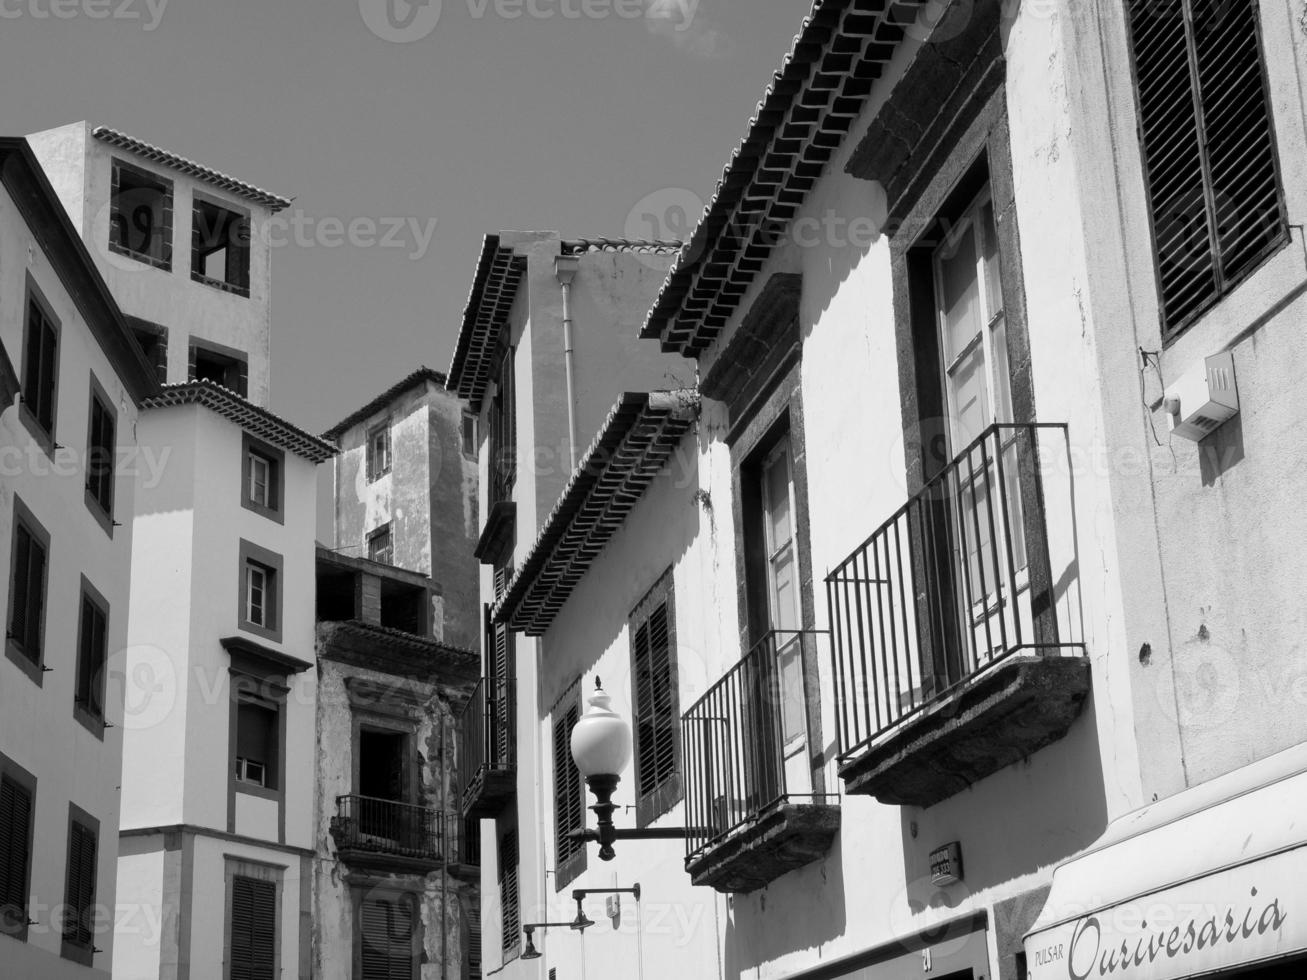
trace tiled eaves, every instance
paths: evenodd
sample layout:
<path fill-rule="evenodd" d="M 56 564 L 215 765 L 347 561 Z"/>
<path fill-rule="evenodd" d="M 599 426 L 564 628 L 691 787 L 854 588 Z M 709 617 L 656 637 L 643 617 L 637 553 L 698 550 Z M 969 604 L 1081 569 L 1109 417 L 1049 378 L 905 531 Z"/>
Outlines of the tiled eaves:
<path fill-rule="evenodd" d="M 92 136 L 103 143 L 130 151 L 146 159 L 218 187 L 235 195 L 265 207 L 275 214 L 293 204 L 292 200 L 272 193 L 128 135 L 101 125 L 92 131 Z"/>
<path fill-rule="evenodd" d="M 562 241 L 562 254 L 573 255 L 595 252 L 626 252 L 648 254 L 671 254 L 679 252 L 685 243 L 678 241 L 639 240 L 611 238 L 594 238 Z"/>
<path fill-rule="evenodd" d="M 515 253 L 514 248 L 501 246 L 499 235 L 488 235 L 485 239 L 464 314 L 459 337 L 447 376 L 447 386 L 469 402 L 473 410 L 478 410 L 492 372 L 494 349 L 516 296 L 517 290 L 527 266 L 527 257 Z"/>
<path fill-rule="evenodd" d="M 347 430 L 366 420 L 386 407 L 402 394 L 419 385 L 429 381 L 443 389 L 446 385 L 446 375 L 423 365 L 352 413 L 334 426 L 322 433 L 322 438 L 335 442 Z"/>
<path fill-rule="evenodd" d="M 733 154 L 693 235 L 669 272 L 640 331 L 643 338 L 660 339 L 664 350 L 694 357 L 713 344 L 864 107 L 874 82 L 879 78 L 927 0 L 818 0 L 750 121 L 746 137 Z"/>
<path fill-rule="evenodd" d="M 532 636 L 542 636 L 586 572 L 661 471 L 698 415 L 699 397 L 692 389 L 649 393 L 625 393 L 618 400 L 567 485 L 519 569 L 491 613 L 493 620 Z"/>
<path fill-rule="evenodd" d="M 155 409 L 195 404 L 205 407 L 224 417 L 249 433 L 281 449 L 292 452 L 316 465 L 336 455 L 338 450 L 334 445 L 307 432 L 267 410 L 250 402 L 233 391 L 210 380 L 199 380 L 163 386 L 159 395 L 145 399 L 143 409 Z"/>

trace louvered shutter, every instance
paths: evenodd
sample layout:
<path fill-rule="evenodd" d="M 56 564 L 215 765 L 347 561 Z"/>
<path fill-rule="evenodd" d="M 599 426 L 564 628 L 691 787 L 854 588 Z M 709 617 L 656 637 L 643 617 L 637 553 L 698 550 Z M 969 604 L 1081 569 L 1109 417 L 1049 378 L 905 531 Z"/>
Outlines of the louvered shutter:
<path fill-rule="evenodd" d="M 27 921 L 29 849 L 29 839 L 32 815 L 32 797 L 28 790 L 11 779 L 0 777 L 0 922 L 10 927 L 23 926 Z"/>
<path fill-rule="evenodd" d="M 634 698 L 636 719 L 635 747 L 637 799 L 649 796 L 674 777 L 678 771 L 677 744 L 678 707 L 673 647 L 671 639 L 671 614 L 669 601 L 665 600 L 652 608 L 645 621 L 631 623 Z"/>
<path fill-rule="evenodd" d="M 276 883 L 236 875 L 232 881 L 230 980 L 275 980 L 278 970 L 275 962 L 276 910 Z"/>
<path fill-rule="evenodd" d="M 1128 7 L 1138 95 L 1141 132 L 1158 271 L 1164 335 L 1173 335 L 1259 264 L 1287 236 L 1255 0 L 1130 0 Z"/>
<path fill-rule="evenodd" d="M 41 624 L 43 611 L 46 551 L 26 527 L 18 525 L 15 543 L 14 578 L 9 635 L 22 646 L 22 651 L 32 662 L 39 662 L 41 645 Z"/>
<path fill-rule="evenodd" d="M 66 882 L 66 906 L 63 937 L 69 943 L 85 947 L 91 946 L 93 937 L 92 928 L 92 916 L 96 879 L 96 856 L 97 844 L 95 832 L 81 824 L 74 821 L 71 825 Z"/>
<path fill-rule="evenodd" d="M 479 901 L 473 900 L 467 902 L 463 909 L 468 928 L 467 935 L 468 950 L 467 955 L 469 980 L 482 980 L 482 954 L 481 950 L 482 936 Z"/>
<path fill-rule="evenodd" d="M 502 930 L 501 943 L 503 950 L 510 950 L 519 944 L 521 920 L 520 905 L 518 855 L 518 838 L 516 828 L 503 834 L 500 839 L 499 854 L 499 878 Z"/>
<path fill-rule="evenodd" d="M 493 679 L 492 696 L 494 700 L 494 725 L 493 764 L 497 766 L 509 766 L 514 762 L 515 740 L 514 736 L 515 710 L 512 697 L 512 680 L 514 672 L 514 654 L 513 633 L 506 625 L 490 622 L 487 610 L 487 620 L 491 631 L 492 649 L 491 671 Z M 494 586 L 496 599 L 502 598 L 506 591 L 508 582 L 511 577 L 508 567 L 497 567 L 494 572 Z"/>
<path fill-rule="evenodd" d="M 361 980 L 414 980 L 414 916 L 412 904 L 401 898 L 366 897 L 361 904 Z"/>
<path fill-rule="evenodd" d="M 579 705 L 575 701 L 565 709 L 556 711 L 553 731 L 556 852 L 560 882 L 574 876 L 584 865 L 585 843 L 569 839 L 568 832 L 584 826 L 584 798 L 581 777 L 570 752 L 570 735 L 579 718 Z M 577 861 L 579 867 L 563 868 L 573 860 Z"/>

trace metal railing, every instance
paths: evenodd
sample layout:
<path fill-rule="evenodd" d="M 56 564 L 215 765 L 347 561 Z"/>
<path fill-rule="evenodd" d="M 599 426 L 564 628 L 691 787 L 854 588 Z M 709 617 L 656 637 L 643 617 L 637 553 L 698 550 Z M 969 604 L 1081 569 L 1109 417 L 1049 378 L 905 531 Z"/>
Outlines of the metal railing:
<path fill-rule="evenodd" d="M 993 424 L 826 577 L 836 699 L 836 724 L 842 758 L 866 745 L 987 667 L 1020 650 L 1052 655 L 1071 652 L 1080 599 L 1068 587 L 1076 568 L 1072 497 L 1066 425 L 1058 424 Z"/>
<path fill-rule="evenodd" d="M 767 634 L 682 717 L 688 858 L 729 836 L 740 825 L 777 804 L 793 798 L 825 799 L 824 795 L 813 793 L 807 745 L 809 700 L 806 665 L 815 662 L 815 638 L 822 634 L 800 631 L 774 631 Z"/>
<path fill-rule="evenodd" d="M 444 832 L 444 815 L 432 808 L 390 800 L 354 795 L 337 796 L 337 814 L 332 823 L 332 832 L 340 848 L 384 854 L 422 858 L 440 858 Z"/>
<path fill-rule="evenodd" d="M 459 718 L 460 744 L 460 783 L 465 794 L 475 786 L 479 774 L 484 770 L 511 771 L 516 763 L 515 741 L 513 730 L 515 703 L 515 680 L 506 678 L 481 678 Z"/>

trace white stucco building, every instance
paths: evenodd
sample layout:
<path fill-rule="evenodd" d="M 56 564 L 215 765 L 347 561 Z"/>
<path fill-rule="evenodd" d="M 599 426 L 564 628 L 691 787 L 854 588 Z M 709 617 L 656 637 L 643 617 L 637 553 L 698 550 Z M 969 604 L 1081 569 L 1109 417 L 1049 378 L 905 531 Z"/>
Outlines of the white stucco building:
<path fill-rule="evenodd" d="M 1293 924 L 1307 842 L 1295 815 L 1307 793 L 1300 602 L 1294 596 L 1307 517 L 1292 497 L 1307 461 L 1296 449 L 1294 380 L 1307 364 L 1303 320 L 1304 35 L 1284 0 L 1244 0 L 1219 7 L 1183 4 L 817 3 L 643 324 L 641 336 L 698 364 L 694 394 L 603 379 L 588 394 L 614 408 L 574 473 L 519 535 L 490 620 L 516 642 L 518 747 L 537 745 L 530 776 L 501 793 L 534 794 L 535 821 L 508 841 L 518 872 L 492 880 L 539 900 L 538 919 L 560 923 L 576 914 L 569 889 L 643 885 L 638 919 L 627 904 L 609 930 L 597 897 L 582 900 L 595 929 L 538 931 L 539 959 L 507 962 L 505 977 L 578 976 L 622 961 L 647 976 L 801 978 L 936 976 L 1075 980 L 1091 975 L 1167 980 L 1244 970 L 1261 980 L 1301 973 L 1307 933 Z M 616 791 L 618 827 L 686 828 L 687 841 L 619 840 L 610 865 L 579 854 L 565 838 L 588 802 L 560 739 L 597 676 L 636 731 L 636 757 Z M 515 415 L 560 418 L 553 387 Z M 487 960 L 507 942 L 486 929 Z M 516 329 L 501 310 L 488 332 Z"/>
<path fill-rule="evenodd" d="M 32 980 L 107 979 L 112 958 L 124 703 L 121 651 L 126 645 L 134 504 L 139 473 L 154 471 L 136 434 L 141 404 L 159 390 L 152 371 L 133 341 L 130 328 L 25 140 L 0 139 L 0 535 L 4 573 L 4 653 L 0 664 L 0 973 Z"/>

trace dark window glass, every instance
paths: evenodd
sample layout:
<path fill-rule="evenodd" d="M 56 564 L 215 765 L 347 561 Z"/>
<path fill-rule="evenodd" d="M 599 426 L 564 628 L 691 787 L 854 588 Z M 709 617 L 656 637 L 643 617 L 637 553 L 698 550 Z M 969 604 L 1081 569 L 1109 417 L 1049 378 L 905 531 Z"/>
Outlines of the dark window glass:
<path fill-rule="evenodd" d="M 41 429 L 53 439 L 56 400 L 56 382 L 58 366 L 58 336 L 55 326 L 35 299 L 29 301 L 26 335 L 26 354 L 22 395 L 23 401 Z"/>

